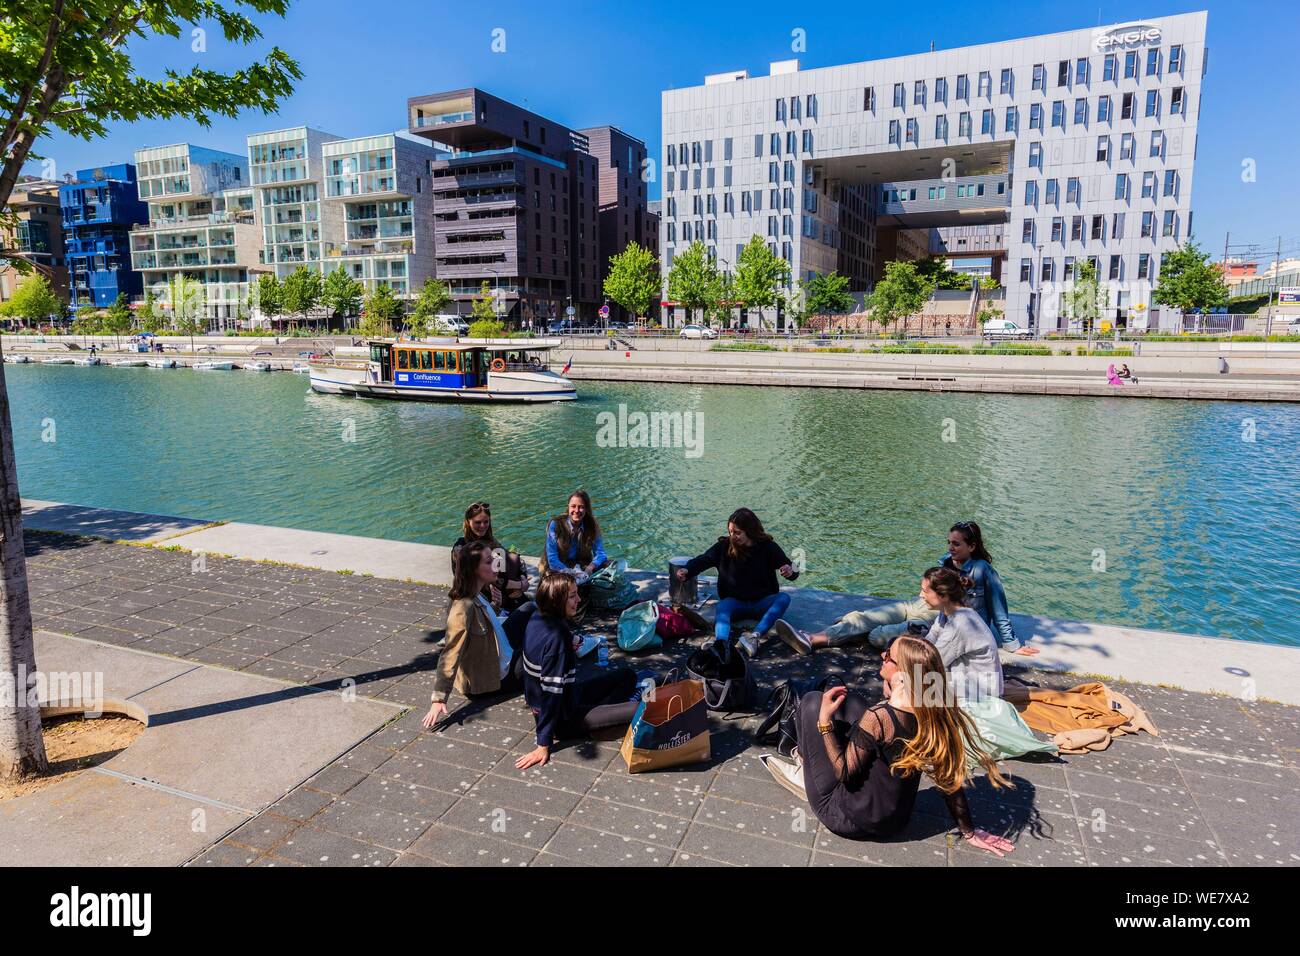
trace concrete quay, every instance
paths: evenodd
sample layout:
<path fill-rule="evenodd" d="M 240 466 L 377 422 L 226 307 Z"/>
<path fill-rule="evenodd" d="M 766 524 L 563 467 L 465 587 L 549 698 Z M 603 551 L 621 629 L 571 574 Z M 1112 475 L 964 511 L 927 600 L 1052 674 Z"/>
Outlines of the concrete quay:
<path fill-rule="evenodd" d="M 323 543 L 331 558 L 358 564 L 374 542 L 257 526 L 200 522 L 31 502 L 26 542 L 41 669 L 100 671 L 107 695 L 145 713 L 150 724 L 130 748 L 50 791 L 0 804 L 0 847 L 41 846 L 46 862 L 238 866 L 634 865 L 999 866 L 1293 866 L 1300 861 L 1300 709 L 1283 704 L 1116 681 L 1151 716 L 1161 735 L 1123 737 L 1102 754 L 1005 762 L 1016 789 L 996 793 L 978 776 L 967 790 L 977 824 L 1012 838 L 1017 849 L 1003 860 L 973 850 L 955 838 L 937 791 L 925 784 L 905 833 L 890 841 L 861 843 L 836 838 L 766 775 L 750 735 L 756 719 L 712 719 L 710 763 L 655 774 L 627 775 L 613 739 L 562 746 L 547 766 L 519 773 L 512 762 L 532 745 L 532 717 L 519 699 L 453 704 L 455 719 L 437 734 L 420 728 L 445 619 L 446 591 L 439 586 L 222 556 L 204 549 L 223 528 L 238 532 L 220 542 L 253 555 L 297 556 L 312 565 Z M 836 673 L 870 693 L 879 689 L 875 654 L 854 649 L 795 658 L 776 642 L 754 660 L 760 684 Z M 1047 655 L 1099 641 L 1114 654 L 1155 639 L 1167 654 L 1194 659 L 1209 645 L 1250 644 L 1135 631 L 1124 645 L 1092 626 L 1023 618 Z M 865 599 L 800 589 L 793 605 L 805 623 Z M 447 565 L 446 549 L 422 546 L 387 571 L 440 579 Z M 628 663 L 658 669 L 680 663 L 694 642 L 678 642 Z M 1036 669 L 1037 662 L 1006 661 L 1043 685 L 1068 686 L 1078 677 Z M 1282 672 L 1297 651 L 1260 646 L 1264 668 Z M 93 536 L 118 529 L 136 545 L 76 533 L 79 519 Z M 658 593 L 663 579 L 643 575 L 642 594 Z M 613 619 L 588 619 L 584 628 L 609 630 Z"/>

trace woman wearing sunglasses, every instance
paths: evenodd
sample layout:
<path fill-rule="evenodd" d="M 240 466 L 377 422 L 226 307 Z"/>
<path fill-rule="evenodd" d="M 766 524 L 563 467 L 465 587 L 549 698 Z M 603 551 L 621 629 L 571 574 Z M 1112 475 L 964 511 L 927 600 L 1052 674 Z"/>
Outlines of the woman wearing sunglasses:
<path fill-rule="evenodd" d="M 475 502 L 468 507 L 465 513 L 461 537 L 453 544 L 451 554 L 452 571 L 454 577 L 460 553 L 466 546 L 475 542 L 482 542 L 491 550 L 497 575 L 491 587 L 492 602 L 497 608 L 509 612 L 525 604 L 529 579 L 526 566 L 518 553 L 505 548 L 496 540 L 492 525 L 490 506 L 487 502 Z"/>

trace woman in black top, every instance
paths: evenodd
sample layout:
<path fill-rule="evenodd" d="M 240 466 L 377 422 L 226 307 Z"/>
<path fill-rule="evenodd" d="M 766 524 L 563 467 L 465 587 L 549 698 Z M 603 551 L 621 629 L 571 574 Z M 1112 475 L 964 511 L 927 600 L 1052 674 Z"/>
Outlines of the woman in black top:
<path fill-rule="evenodd" d="M 780 618 L 790 604 L 790 595 L 781 593 L 777 573 L 789 580 L 797 578 L 799 573 L 781 548 L 764 529 L 756 514 L 748 508 L 739 508 L 728 518 L 727 533 L 704 553 L 690 560 L 685 568 L 678 568 L 677 575 L 680 580 L 698 574 L 705 569 L 716 568 L 718 572 L 717 589 L 719 600 L 714 623 L 715 649 L 724 662 L 730 659 L 730 626 L 733 618 L 748 618 L 758 620 L 753 632 L 743 635 L 738 643 L 750 658 L 754 656 L 761 641 L 772 628 L 791 627 Z"/>
<path fill-rule="evenodd" d="M 969 718 L 958 707 L 937 649 L 925 639 L 903 635 L 891 645 L 889 653 L 897 668 L 887 683 L 888 698 L 873 706 L 841 686 L 805 694 L 799 705 L 796 764 L 768 755 L 762 758 L 776 781 L 809 801 L 818 819 L 832 832 L 849 839 L 882 839 L 900 832 L 910 819 L 922 772 L 929 775 L 942 793 L 963 838 L 974 846 L 1001 856 L 1015 848 L 1010 841 L 974 827 L 962 788 L 967 776 L 967 753 L 975 753 L 995 789 L 1011 785 L 977 743 L 977 733 Z"/>
<path fill-rule="evenodd" d="M 452 546 L 451 557 L 452 570 L 454 575 L 459 554 L 465 546 L 476 541 L 484 541 L 493 552 L 494 563 L 498 572 L 496 580 L 491 589 L 492 604 L 508 613 L 525 604 L 529 581 L 527 569 L 518 553 L 505 549 L 495 538 L 492 526 L 490 506 L 487 502 L 475 502 L 466 509 L 461 536 Z"/>

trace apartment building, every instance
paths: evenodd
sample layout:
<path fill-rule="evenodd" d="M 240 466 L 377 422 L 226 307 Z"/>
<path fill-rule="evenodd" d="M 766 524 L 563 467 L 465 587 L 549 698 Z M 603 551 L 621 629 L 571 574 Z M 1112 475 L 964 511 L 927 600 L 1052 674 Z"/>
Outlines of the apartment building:
<path fill-rule="evenodd" d="M 139 197 L 148 204 L 149 220 L 131 230 L 132 267 L 141 272 L 145 286 L 164 307 L 172 307 L 170 288 L 178 275 L 196 282 L 203 295 L 199 305 L 210 324 L 224 328 L 234 327 L 246 310 L 251 273 L 259 271 L 262 240 L 257 224 L 254 191 L 249 181 L 247 157 L 188 144 L 141 149 L 135 152 Z"/>
<path fill-rule="evenodd" d="M 1143 317 L 1164 256 L 1192 234 L 1191 193 L 1201 86 L 1206 64 L 1206 13 L 1200 12 L 860 63 L 801 71 L 797 60 L 774 63 L 766 77 L 738 71 L 707 76 L 703 85 L 662 93 L 663 220 L 660 243 L 664 269 L 691 241 L 702 240 L 721 263 L 731 259 L 752 235 L 763 236 L 799 279 L 835 267 L 863 292 L 881 275 L 901 231 L 969 226 L 1000 226 L 1001 247 L 981 249 L 1005 283 L 1007 317 L 1046 331 L 1065 324 L 1060 298 L 1082 260 L 1095 263 L 1120 322 Z"/>
<path fill-rule="evenodd" d="M 528 328 L 562 317 L 571 306 L 580 320 L 593 321 L 601 300 L 599 216 L 600 201 L 598 163 L 584 134 L 473 87 L 408 99 L 408 130 L 445 150 L 446 156 L 432 162 L 435 273 L 450 284 L 459 313 L 467 313 L 484 280 L 493 288 L 500 316 Z"/>
<path fill-rule="evenodd" d="M 604 302 L 603 285 L 609 270 L 609 257 L 621 251 L 634 242 L 658 255 L 658 216 L 650 212 L 644 171 L 647 157 L 645 143 L 613 126 L 600 126 L 579 131 L 587 138 L 589 151 L 597 162 L 598 222 L 600 255 L 597 264 L 597 287 L 599 296 Z M 611 307 L 611 318 L 631 319 L 617 303 L 606 303 Z"/>
<path fill-rule="evenodd" d="M 332 220 L 322 206 L 323 172 L 322 146 L 341 138 L 318 130 L 302 126 L 250 135 L 247 139 L 248 166 L 261 234 L 259 265 L 282 280 L 302 265 L 321 272 L 325 235 L 341 233 L 341 220 L 335 207 Z"/>
<path fill-rule="evenodd" d="M 148 222 L 148 206 L 138 198 L 136 167 L 128 162 L 77 171 L 74 178 L 59 187 L 64 247 L 69 275 L 69 301 L 74 310 L 84 307 L 104 308 L 112 305 L 121 293 L 136 300 L 143 295 L 143 277 L 132 266 L 130 251 L 130 232 L 133 227 Z"/>
<path fill-rule="evenodd" d="M 323 148 L 324 180 L 322 193 L 326 219 L 330 223 L 324 246 L 324 264 L 327 272 L 341 267 L 369 291 L 379 284 L 387 285 L 398 297 L 413 298 L 427 279 L 434 276 L 435 225 L 431 165 L 443 155 L 429 143 L 401 132 L 327 142 Z"/>
<path fill-rule="evenodd" d="M 9 224 L 0 223 L 0 247 L 13 250 L 34 267 L 35 272 L 44 276 L 55 294 L 66 301 L 68 297 L 68 271 L 65 257 L 58 184 L 52 181 L 26 176 L 15 184 L 5 210 L 13 217 Z M 0 260 L 0 302 L 8 301 L 24 277 L 5 260 Z"/>

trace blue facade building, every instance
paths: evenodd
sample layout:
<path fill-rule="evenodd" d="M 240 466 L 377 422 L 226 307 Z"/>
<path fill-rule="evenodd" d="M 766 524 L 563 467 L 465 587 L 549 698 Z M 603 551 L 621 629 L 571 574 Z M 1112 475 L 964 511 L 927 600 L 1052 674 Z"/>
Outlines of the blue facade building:
<path fill-rule="evenodd" d="M 143 295 L 143 281 L 140 273 L 132 269 L 129 244 L 131 226 L 148 222 L 148 205 L 138 198 L 136 167 L 129 162 L 92 169 L 78 170 L 75 181 L 61 185 L 59 192 L 64 234 L 65 256 L 69 272 L 69 299 L 74 309 L 86 306 L 101 308 L 111 306 L 121 292 L 132 298 Z"/>

